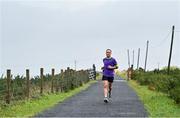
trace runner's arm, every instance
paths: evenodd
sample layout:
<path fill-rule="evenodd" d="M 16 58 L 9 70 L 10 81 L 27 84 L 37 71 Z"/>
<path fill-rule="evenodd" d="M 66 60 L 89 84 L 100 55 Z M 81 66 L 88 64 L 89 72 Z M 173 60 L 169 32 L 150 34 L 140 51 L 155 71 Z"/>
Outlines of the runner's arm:
<path fill-rule="evenodd" d="M 116 66 L 108 66 L 109 69 L 118 69 L 118 65 L 114 65 Z"/>

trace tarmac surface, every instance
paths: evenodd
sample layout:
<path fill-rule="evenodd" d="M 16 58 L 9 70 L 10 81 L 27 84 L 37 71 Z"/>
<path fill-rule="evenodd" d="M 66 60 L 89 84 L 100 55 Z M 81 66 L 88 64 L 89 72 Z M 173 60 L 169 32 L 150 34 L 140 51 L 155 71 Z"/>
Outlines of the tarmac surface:
<path fill-rule="evenodd" d="M 63 102 L 57 104 L 53 107 L 46 110 L 42 112 L 37 114 L 35 117 L 148 117 L 148 114 L 142 103 L 133 89 L 128 86 L 126 80 L 123 79 L 118 76 L 115 76 L 115 79 L 113 84 L 112 93 L 112 101 L 111 99 L 109 103 L 104 103 L 103 98 L 103 90 L 102 81 L 98 81 L 98 82 L 93 84 L 87 89 L 69 98 Z"/>

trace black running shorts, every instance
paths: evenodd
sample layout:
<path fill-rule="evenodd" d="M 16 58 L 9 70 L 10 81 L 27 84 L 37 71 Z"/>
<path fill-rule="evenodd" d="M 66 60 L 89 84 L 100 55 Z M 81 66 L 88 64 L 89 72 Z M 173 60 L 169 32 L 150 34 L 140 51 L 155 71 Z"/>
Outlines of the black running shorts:
<path fill-rule="evenodd" d="M 108 77 L 103 75 L 102 80 L 104 81 L 105 80 L 109 80 L 107 81 L 113 83 L 114 77 Z"/>

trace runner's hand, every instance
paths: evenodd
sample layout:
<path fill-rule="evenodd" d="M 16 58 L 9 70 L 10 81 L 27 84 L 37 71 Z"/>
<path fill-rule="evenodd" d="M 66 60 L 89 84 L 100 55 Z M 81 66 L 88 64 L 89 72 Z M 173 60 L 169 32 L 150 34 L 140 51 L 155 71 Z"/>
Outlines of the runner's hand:
<path fill-rule="evenodd" d="M 109 64 L 108 69 L 115 69 L 115 67 L 110 65 Z"/>

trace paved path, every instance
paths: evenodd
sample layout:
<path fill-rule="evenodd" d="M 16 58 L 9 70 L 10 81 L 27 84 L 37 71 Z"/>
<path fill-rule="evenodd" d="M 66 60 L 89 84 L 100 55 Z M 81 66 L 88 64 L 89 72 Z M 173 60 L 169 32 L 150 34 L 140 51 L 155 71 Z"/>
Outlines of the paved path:
<path fill-rule="evenodd" d="M 102 81 L 100 81 L 96 83 L 91 85 L 88 89 L 83 91 L 76 95 L 66 100 L 62 103 L 60 103 L 54 106 L 54 107 L 44 111 L 43 112 L 36 115 L 38 117 L 147 117 L 147 113 L 143 105 L 134 91 L 127 85 L 126 81 L 116 76 L 113 85 L 112 97 L 112 101 L 108 103 L 104 103 L 103 100 L 103 96 Z"/>

